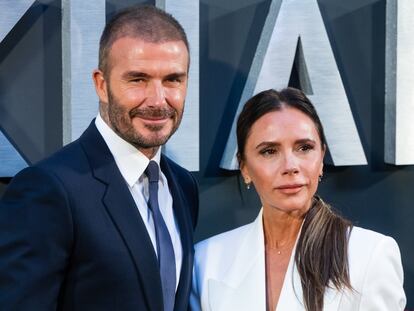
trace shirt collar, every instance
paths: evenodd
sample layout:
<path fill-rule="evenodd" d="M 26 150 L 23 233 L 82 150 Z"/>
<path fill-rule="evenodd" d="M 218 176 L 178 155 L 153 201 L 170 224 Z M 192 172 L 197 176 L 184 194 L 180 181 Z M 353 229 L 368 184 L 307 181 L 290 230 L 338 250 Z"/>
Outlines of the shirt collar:
<path fill-rule="evenodd" d="M 117 165 L 122 175 L 131 188 L 140 178 L 143 174 L 150 161 L 144 154 L 131 144 L 116 134 L 105 122 L 99 113 L 95 121 L 95 125 L 102 136 L 114 158 Z M 160 166 L 161 148 L 159 148 L 155 156 L 151 160 L 156 161 Z M 159 175 L 162 182 L 162 174 Z"/>

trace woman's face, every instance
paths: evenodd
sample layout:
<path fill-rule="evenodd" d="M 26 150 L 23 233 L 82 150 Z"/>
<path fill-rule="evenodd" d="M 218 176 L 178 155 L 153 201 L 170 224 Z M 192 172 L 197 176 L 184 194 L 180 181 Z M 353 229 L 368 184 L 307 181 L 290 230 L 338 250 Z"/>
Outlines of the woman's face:
<path fill-rule="evenodd" d="M 294 108 L 286 107 L 281 110 L 268 113 L 257 120 L 251 128 L 245 145 L 244 158 L 241 162 L 240 168 L 245 181 L 252 181 L 259 195 L 264 208 L 272 208 L 287 212 L 306 212 L 310 207 L 312 199 L 317 189 L 319 175 L 322 175 L 324 150 L 313 120 L 302 112 Z"/>

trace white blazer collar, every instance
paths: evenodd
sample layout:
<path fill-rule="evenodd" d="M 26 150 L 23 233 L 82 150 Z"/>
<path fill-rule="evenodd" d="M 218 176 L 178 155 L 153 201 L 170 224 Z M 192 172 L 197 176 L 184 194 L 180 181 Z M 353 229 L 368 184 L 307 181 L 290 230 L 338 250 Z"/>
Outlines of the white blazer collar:
<path fill-rule="evenodd" d="M 211 310 L 236 310 L 240 311 L 245 310 L 266 310 L 266 288 L 264 236 L 262 214 L 262 209 L 254 222 L 249 225 L 250 227 L 246 235 L 235 256 L 234 262 L 229 270 L 219 279 L 209 279 L 208 284 L 209 298 Z M 297 241 L 296 241 L 290 260 L 277 306 L 275 311 L 301 311 L 305 310 L 303 303 L 303 295 L 300 278 L 299 274 L 294 261 Z M 324 297 L 324 310 L 328 311 L 338 310 L 342 293 L 332 289 L 326 289 Z"/>

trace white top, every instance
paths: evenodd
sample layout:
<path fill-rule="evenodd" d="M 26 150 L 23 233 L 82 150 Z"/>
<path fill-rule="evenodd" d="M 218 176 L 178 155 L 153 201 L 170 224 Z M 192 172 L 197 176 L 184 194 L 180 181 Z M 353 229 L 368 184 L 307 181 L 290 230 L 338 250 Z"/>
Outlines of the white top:
<path fill-rule="evenodd" d="M 193 275 L 193 286 L 190 300 L 191 310 L 218 311 L 231 310 L 244 311 L 266 311 L 266 284 L 264 239 L 262 219 L 262 211 L 254 222 L 225 233 L 213 237 L 197 244 L 195 251 L 195 261 Z M 403 272 L 400 254 L 398 246 L 394 239 L 370 230 L 354 227 L 349 238 L 348 253 L 350 281 L 354 291 L 346 290 L 340 291 L 329 288 L 325 290 L 323 311 L 401 311 L 405 309 L 406 299 L 403 287 Z M 275 311 L 304 311 L 300 277 L 294 262 L 294 248 L 287 270 L 277 306 Z"/>
<path fill-rule="evenodd" d="M 157 254 L 156 237 L 152 213 L 147 204 L 149 197 L 149 186 L 148 179 L 144 172 L 149 163 L 149 159 L 135 147 L 116 134 L 103 120 L 99 114 L 94 121 L 99 132 L 102 136 L 114 158 L 117 166 L 126 182 L 144 223 L 153 245 L 155 253 Z M 158 197 L 160 210 L 165 222 L 172 240 L 175 255 L 176 269 L 176 288 L 178 285 L 182 263 L 182 245 L 180 237 L 179 228 L 173 212 L 173 200 L 168 185 L 167 179 L 160 169 L 160 175 Z M 160 166 L 161 149 L 160 147 L 157 153 L 152 160 L 156 161 Z"/>

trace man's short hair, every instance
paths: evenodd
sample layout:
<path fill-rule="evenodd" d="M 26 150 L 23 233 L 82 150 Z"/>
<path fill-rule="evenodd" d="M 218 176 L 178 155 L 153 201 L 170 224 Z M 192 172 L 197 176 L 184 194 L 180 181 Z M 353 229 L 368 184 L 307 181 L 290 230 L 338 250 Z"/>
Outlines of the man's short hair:
<path fill-rule="evenodd" d="M 123 37 L 127 37 L 138 38 L 151 43 L 161 43 L 173 41 L 183 41 L 189 53 L 189 44 L 184 29 L 172 15 L 154 6 L 146 5 L 138 5 L 127 8 L 121 11 L 112 18 L 106 25 L 100 39 L 99 54 L 99 69 L 107 76 L 110 70 L 109 57 L 109 53 L 112 46 L 115 41 Z"/>

